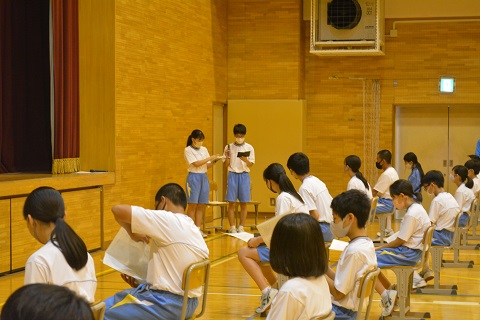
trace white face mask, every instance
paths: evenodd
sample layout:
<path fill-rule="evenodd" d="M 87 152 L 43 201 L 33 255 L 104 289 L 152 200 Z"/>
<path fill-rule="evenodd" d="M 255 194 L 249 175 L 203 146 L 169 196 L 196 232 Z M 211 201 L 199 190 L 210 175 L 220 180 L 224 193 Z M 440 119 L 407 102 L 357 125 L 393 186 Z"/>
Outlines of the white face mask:
<path fill-rule="evenodd" d="M 203 141 L 194 141 L 193 145 L 195 146 L 193 147 L 199 148 L 203 145 Z"/>
<path fill-rule="evenodd" d="M 344 219 L 337 223 L 332 222 L 330 225 L 330 229 L 334 236 L 338 238 L 342 238 L 346 236 L 350 229 L 351 225 L 351 224 L 346 227 L 343 227 L 343 223 L 347 217 L 347 215 Z"/>
<path fill-rule="evenodd" d="M 245 138 L 236 138 L 236 143 L 238 144 L 242 144 L 244 142 Z"/>
<path fill-rule="evenodd" d="M 450 174 L 449 177 L 450 181 L 452 181 L 453 182 L 455 178 L 454 174 Z"/>

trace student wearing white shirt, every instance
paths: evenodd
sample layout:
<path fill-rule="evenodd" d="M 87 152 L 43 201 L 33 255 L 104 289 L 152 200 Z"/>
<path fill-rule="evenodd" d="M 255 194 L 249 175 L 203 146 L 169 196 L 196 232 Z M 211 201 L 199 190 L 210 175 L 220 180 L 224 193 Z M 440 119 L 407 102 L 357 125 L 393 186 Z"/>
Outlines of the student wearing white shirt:
<path fill-rule="evenodd" d="M 97 283 L 93 259 L 87 251 L 85 243 L 65 221 L 65 208 L 63 199 L 60 192 L 50 187 L 39 187 L 31 192 L 26 199 L 23 210 L 24 217 L 27 222 L 27 226 L 32 236 L 44 245 L 29 257 L 26 264 L 24 284 L 41 283 L 61 285 L 67 287 L 91 303 L 95 301 L 95 292 Z"/>
<path fill-rule="evenodd" d="M 414 193 L 412 185 L 408 180 L 401 179 L 394 182 L 389 189 L 395 207 L 400 210 L 406 209 L 406 213 L 402 220 L 397 238 L 394 240 L 376 248 L 377 261 L 379 268 L 390 266 L 415 266 L 421 258 L 422 252 L 422 242 L 424 234 L 431 224 L 430 220 L 423 206 L 419 203 L 422 198 L 420 193 Z M 380 273 L 375 288 L 382 298 L 382 304 L 384 308 L 382 312 L 382 316 L 386 316 L 391 315 L 397 294 L 396 290 L 387 290 L 391 285 L 389 281 L 381 271 Z"/>
<path fill-rule="evenodd" d="M 398 173 L 396 171 L 391 165 L 392 153 L 388 150 L 382 150 L 377 153 L 376 164 L 377 169 L 383 170 L 374 187 L 372 193 L 373 197 L 378 196 L 379 198 L 376 213 L 379 214 L 391 212 L 394 210 L 392 199 L 389 192 L 389 188 L 393 183 L 399 179 Z M 391 223 L 391 214 L 387 218 L 387 223 L 385 232 L 387 237 L 393 234 Z"/>
<path fill-rule="evenodd" d="M 350 178 L 350 179 L 347 185 L 347 190 L 356 189 L 361 191 L 365 193 L 370 201 L 373 198 L 372 193 L 372 189 L 369 184 L 365 178 L 359 170 L 361 166 L 361 160 L 358 156 L 354 155 L 350 155 L 345 158 L 344 163 L 344 171 Z"/>
<path fill-rule="evenodd" d="M 351 189 L 335 197 L 332 202 L 332 208 L 334 220 L 331 226 L 333 232 L 336 237 L 341 238 L 346 236 L 351 240 L 341 255 L 337 263 L 336 272 L 329 268 L 327 270 L 327 279 L 333 299 L 332 303 L 333 310 L 336 315 L 336 319 L 353 320 L 357 319 L 357 312 L 359 305 L 359 300 L 357 294 L 360 287 L 360 279 L 368 272 L 377 267 L 377 260 L 374 246 L 372 241 L 367 235 L 365 226 L 370 212 L 370 201 L 363 191 L 355 189 Z"/>
<path fill-rule="evenodd" d="M 205 137 L 201 130 L 196 129 L 188 136 L 186 147 L 184 150 L 184 157 L 188 166 L 188 174 L 186 182 L 186 188 L 188 207 L 187 214 L 195 223 L 199 229 L 202 224 L 204 206 L 209 203 L 209 194 L 210 188 L 207 173 L 207 169 L 211 167 L 221 158 L 218 154 L 210 156 L 208 150 L 203 145 Z M 207 235 L 202 232 L 204 239 Z"/>
<path fill-rule="evenodd" d="M 476 159 L 471 159 L 467 161 L 466 161 L 464 165 L 468 170 L 468 176 L 473 180 L 474 184 L 475 185 L 471 188 L 474 194 L 477 199 L 480 195 L 480 177 L 479 179 L 480 171 L 480 160 Z"/>
<path fill-rule="evenodd" d="M 469 220 L 469 213 L 471 205 L 475 197 L 472 189 L 474 185 L 473 181 L 468 175 L 468 169 L 464 166 L 458 165 L 453 167 L 451 176 L 450 177 L 453 182 L 457 185 L 457 189 L 454 196 L 457 201 L 462 212 L 459 223 L 460 227 L 466 226 Z"/>
<path fill-rule="evenodd" d="M 309 158 L 304 153 L 298 152 L 290 156 L 287 162 L 287 166 L 293 176 L 302 182 L 298 192 L 304 200 L 309 212 L 320 224 L 325 242 L 330 242 L 334 239 L 330 229 L 330 225 L 333 219 L 330 206 L 332 198 L 325 184 L 318 178 L 310 174 Z"/>
<path fill-rule="evenodd" d="M 287 214 L 279 220 L 273 232 L 271 242 L 271 265 L 274 271 L 290 278 L 283 285 L 274 299 L 267 319 L 278 320 L 307 320 L 326 317 L 332 310 L 331 299 L 325 273 L 328 266 L 328 261 L 322 234 L 317 222 L 310 214 Z"/>
<path fill-rule="evenodd" d="M 250 239 L 245 247 L 240 248 L 238 252 L 238 258 L 244 268 L 257 285 L 262 292 L 261 301 L 261 306 L 256 309 L 256 313 L 262 313 L 269 307 L 278 290 L 272 287 L 277 281 L 276 276 L 270 267 L 260 265 L 262 262 L 270 262 L 270 249 L 263 245 L 263 238 L 259 236 Z M 263 174 L 264 179 L 268 188 L 275 193 L 279 193 L 276 202 L 275 216 L 291 213 L 307 213 L 308 211 L 302 199 L 289 179 L 282 165 L 277 163 L 273 163 L 266 168 Z"/>

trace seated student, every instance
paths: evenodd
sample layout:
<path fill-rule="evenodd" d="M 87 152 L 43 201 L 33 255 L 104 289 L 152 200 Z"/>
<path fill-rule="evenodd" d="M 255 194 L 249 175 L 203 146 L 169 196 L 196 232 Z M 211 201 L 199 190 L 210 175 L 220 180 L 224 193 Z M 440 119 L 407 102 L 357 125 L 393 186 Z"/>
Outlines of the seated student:
<path fill-rule="evenodd" d="M 150 319 L 177 320 L 181 313 L 183 301 L 182 279 L 184 271 L 190 264 L 201 261 L 208 258 L 209 251 L 200 231 L 196 226 L 193 220 L 184 213 L 187 203 L 185 191 L 178 184 L 168 183 L 160 188 L 155 197 L 155 210 L 151 210 L 129 205 L 115 205 L 112 209 L 115 219 L 128 233 L 133 240 L 149 242 L 151 238 L 150 255 L 146 280 L 147 284 L 138 285 L 128 277 L 123 277 L 131 286 L 136 288 L 124 290 L 105 300 L 106 306 L 105 319 Z M 198 304 L 198 298 L 201 294 L 201 287 L 190 291 L 187 309 L 187 318 L 192 315 Z"/>
<path fill-rule="evenodd" d="M 466 226 L 469 220 L 469 213 L 471 205 L 475 197 L 472 189 L 474 184 L 472 179 L 468 175 L 468 170 L 465 166 L 457 165 L 453 167 L 452 172 L 450 178 L 458 187 L 456 191 L 454 196 L 459 205 L 461 211 L 463 212 L 460 218 L 459 225 L 461 227 Z"/>
<path fill-rule="evenodd" d="M 262 313 L 269 307 L 278 290 L 272 287 L 277 281 L 276 276 L 270 266 L 260 266 L 261 262 L 269 262 L 270 249 L 263 245 L 263 238 L 259 236 L 250 239 L 245 247 L 240 248 L 238 252 L 238 258 L 244 268 L 257 285 L 262 292 L 261 301 L 261 306 L 256 309 L 256 313 Z M 277 163 L 273 163 L 264 170 L 263 176 L 268 188 L 275 193 L 279 193 L 276 202 L 275 216 L 290 213 L 307 212 L 307 208 L 304 203 L 302 198 L 297 192 L 288 177 L 282 165 Z"/>
<path fill-rule="evenodd" d="M 299 152 L 291 155 L 287 162 L 287 166 L 293 176 L 302 182 L 298 192 L 304 200 L 309 212 L 320 224 L 325 242 L 331 242 L 333 239 L 333 235 L 330 230 L 330 224 L 333 220 L 330 206 L 332 198 L 325 184 L 318 178 L 310 174 L 309 161 L 308 157 L 303 153 Z"/>
<path fill-rule="evenodd" d="M 391 196 L 389 192 L 389 188 L 391 184 L 399 179 L 398 173 L 396 171 L 391 165 L 392 153 L 388 150 L 382 150 L 377 153 L 376 164 L 377 169 L 383 170 L 374 187 L 372 193 L 373 197 L 378 196 L 379 198 L 376 213 L 379 214 L 391 212 L 395 209 L 394 208 Z M 385 231 L 385 234 L 387 237 L 393 234 L 391 223 L 391 215 L 387 217 L 387 223 Z M 380 232 L 376 235 L 380 236 Z"/>
<path fill-rule="evenodd" d="M 267 319 L 281 320 L 302 319 L 308 320 L 329 315 L 332 309 L 328 286 L 325 275 L 328 262 L 323 237 L 317 221 L 311 215 L 299 213 L 284 216 L 278 222 L 273 232 L 271 242 L 271 254 L 270 259 L 273 270 L 289 278 L 280 289 L 273 302 Z"/>
<path fill-rule="evenodd" d="M 376 268 L 377 264 L 377 259 L 375 253 L 375 248 L 371 239 L 367 236 L 365 227 L 370 211 L 370 201 L 363 191 L 353 189 L 342 193 L 334 198 L 331 205 L 333 212 L 333 216 L 334 220 L 331 226 L 334 235 L 339 238 L 347 237 L 351 240 L 342 253 L 337 264 L 336 272 L 329 268 L 327 270 L 327 279 L 333 299 L 333 310 L 336 315 L 335 320 L 343 320 L 356 319 L 359 302 L 357 295 L 360 284 L 360 278 L 370 271 Z"/>
<path fill-rule="evenodd" d="M 11 294 L 5 303 L 1 311 L 1 320 L 62 320 L 66 319 L 71 320 L 94 320 L 91 308 L 87 301 L 66 287 L 48 284 L 35 283 L 26 285 L 21 287 Z"/>
<path fill-rule="evenodd" d="M 41 283 L 61 285 L 69 288 L 89 302 L 94 302 L 97 283 L 93 258 L 87 251 L 85 243 L 65 221 L 65 208 L 63 199 L 60 192 L 50 187 L 39 187 L 31 192 L 26 199 L 23 210 L 23 216 L 27 222 L 27 226 L 32 236 L 44 245 L 28 258 L 25 268 L 24 284 Z"/>
<path fill-rule="evenodd" d="M 472 188 L 472 192 L 474 193 L 474 196 L 478 198 L 480 195 L 480 177 L 479 179 L 480 171 L 480 160 L 471 159 L 467 161 L 466 161 L 464 165 L 468 170 L 468 177 L 472 179 L 474 184 Z"/>
<path fill-rule="evenodd" d="M 426 211 L 420 203 L 422 198 L 420 193 L 414 193 L 412 185 L 408 180 L 401 179 L 394 182 L 390 187 L 390 193 L 392 197 L 394 206 L 399 210 L 406 209 L 405 215 L 401 223 L 399 232 L 397 238 L 390 242 L 376 248 L 377 262 L 379 268 L 394 266 L 415 266 L 421 258 L 422 252 L 422 243 L 423 237 L 426 231 L 431 224 Z M 382 272 L 381 272 L 376 283 L 375 289 L 381 296 L 383 309 L 382 316 L 387 316 L 391 314 L 397 295 L 397 290 L 387 290 L 391 284 Z"/>
<path fill-rule="evenodd" d="M 456 216 L 460 210 L 457 202 L 453 196 L 444 189 L 444 178 L 442 173 L 436 170 L 432 170 L 427 172 L 421 182 L 425 191 L 431 196 L 435 197 L 430 204 L 429 213 L 429 217 L 431 222 L 435 227 L 433 236 L 432 245 L 437 246 L 448 246 L 452 243 L 454 233 Z M 413 288 L 421 288 L 427 286 L 426 282 L 434 279 L 434 274 L 430 269 L 428 259 L 426 259 L 423 269 L 419 274 L 415 271 L 413 279 Z"/>
<path fill-rule="evenodd" d="M 373 197 L 372 194 L 372 189 L 366 179 L 359 170 L 361 166 L 361 161 L 359 157 L 355 155 L 350 155 L 345 158 L 344 163 L 344 170 L 346 174 L 350 177 L 350 179 L 347 185 L 347 190 L 357 189 L 365 193 L 370 201 Z"/>

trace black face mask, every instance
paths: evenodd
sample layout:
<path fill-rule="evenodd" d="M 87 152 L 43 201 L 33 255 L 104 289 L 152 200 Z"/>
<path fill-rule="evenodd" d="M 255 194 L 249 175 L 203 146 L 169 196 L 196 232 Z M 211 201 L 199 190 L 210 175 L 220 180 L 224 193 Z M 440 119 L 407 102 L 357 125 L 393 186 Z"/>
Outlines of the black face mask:
<path fill-rule="evenodd" d="M 382 159 L 380 162 L 376 162 L 376 168 L 378 169 L 382 169 L 382 165 L 381 164 L 380 165 L 381 161 L 383 161 Z"/>

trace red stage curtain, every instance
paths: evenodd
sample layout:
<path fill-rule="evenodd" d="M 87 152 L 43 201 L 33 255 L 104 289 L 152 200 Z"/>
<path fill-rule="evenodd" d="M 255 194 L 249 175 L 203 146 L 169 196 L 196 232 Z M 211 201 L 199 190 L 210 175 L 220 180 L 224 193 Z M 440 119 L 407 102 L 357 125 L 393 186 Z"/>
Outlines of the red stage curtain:
<path fill-rule="evenodd" d="M 54 156 L 52 169 L 52 173 L 65 173 L 79 171 L 79 52 L 78 29 L 78 0 L 52 0 L 52 12 L 54 79 L 54 141 L 53 152 Z"/>

